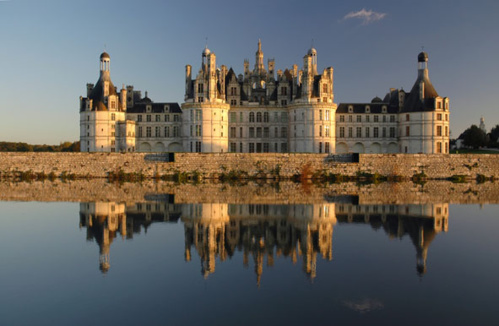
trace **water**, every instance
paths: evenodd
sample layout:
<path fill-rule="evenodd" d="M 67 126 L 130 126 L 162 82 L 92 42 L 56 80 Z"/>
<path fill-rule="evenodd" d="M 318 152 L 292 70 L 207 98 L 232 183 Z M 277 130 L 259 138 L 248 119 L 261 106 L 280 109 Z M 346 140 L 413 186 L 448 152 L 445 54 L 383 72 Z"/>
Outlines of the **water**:
<path fill-rule="evenodd" d="M 252 187 L 192 186 L 177 189 L 169 186 L 168 191 L 154 187 L 124 201 L 103 199 L 83 202 L 0 201 L 0 232 L 0 325 L 87 325 L 91 324 L 150 325 L 271 325 L 390 324 L 419 325 L 424 323 L 461 325 L 494 324 L 497 319 L 495 300 L 499 294 L 498 273 L 499 224 L 497 204 L 450 204 L 437 194 L 411 189 L 412 197 L 403 196 L 404 200 L 393 200 L 402 190 L 376 198 L 377 188 L 352 194 L 352 188 L 299 188 L 256 185 Z M 9 195 L 0 198 L 23 195 L 14 191 Z M 452 196 L 466 192 L 459 189 Z M 449 183 L 437 187 L 450 188 Z"/>

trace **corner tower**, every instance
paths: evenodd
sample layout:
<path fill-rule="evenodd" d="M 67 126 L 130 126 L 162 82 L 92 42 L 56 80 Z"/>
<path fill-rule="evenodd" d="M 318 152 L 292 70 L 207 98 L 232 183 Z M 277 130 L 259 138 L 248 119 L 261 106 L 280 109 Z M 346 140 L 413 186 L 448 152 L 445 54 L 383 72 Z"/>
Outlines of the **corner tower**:
<path fill-rule="evenodd" d="M 407 94 L 402 108 L 400 112 L 399 121 L 400 152 L 405 153 L 449 153 L 449 98 L 439 96 L 429 78 L 428 67 L 428 55 L 425 51 L 418 54 L 418 77 L 411 91 Z"/>
<path fill-rule="evenodd" d="M 100 75 L 96 84 L 87 84 L 87 98 L 80 97 L 80 147 L 82 152 L 109 152 L 126 151 L 130 148 L 134 148 L 133 139 L 127 139 L 128 131 L 130 131 L 130 135 L 135 134 L 135 126 L 132 124 L 126 126 L 129 130 L 124 129 L 117 126 L 125 121 L 126 103 L 126 90 L 122 89 L 119 93 L 111 80 L 110 73 L 110 57 L 108 53 L 104 52 L 100 56 Z"/>
<path fill-rule="evenodd" d="M 318 74 L 317 63 L 317 51 L 312 47 L 304 57 L 303 69 L 299 74 L 301 77 L 301 84 L 298 79 L 296 88 L 297 92 L 296 96 L 290 106 L 288 106 L 290 131 L 290 152 L 321 153 L 334 153 L 336 140 L 335 123 L 335 119 L 337 106 L 334 102 L 334 84 L 333 68 L 329 67 L 323 70 L 322 74 Z"/>
<path fill-rule="evenodd" d="M 184 150 L 188 152 L 228 152 L 228 113 L 230 106 L 226 103 L 224 94 L 225 88 L 225 74 L 224 70 L 217 69 L 216 62 L 216 56 L 206 47 L 202 53 L 202 60 L 201 67 L 197 76 L 193 81 L 190 64 L 186 66 L 186 78 L 185 101 L 182 105 L 182 112 L 183 122 L 182 129 Z"/>

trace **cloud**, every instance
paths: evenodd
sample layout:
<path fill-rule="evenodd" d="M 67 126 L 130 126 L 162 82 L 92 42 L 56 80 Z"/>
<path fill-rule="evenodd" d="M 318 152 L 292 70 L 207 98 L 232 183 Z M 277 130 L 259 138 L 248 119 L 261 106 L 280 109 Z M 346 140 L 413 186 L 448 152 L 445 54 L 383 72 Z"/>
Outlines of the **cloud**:
<path fill-rule="evenodd" d="M 359 300 L 347 300 L 343 301 L 343 305 L 349 308 L 362 314 L 364 314 L 372 311 L 377 310 L 384 308 L 384 304 L 380 301 L 376 299 L 372 299 L 366 298 L 365 299 Z"/>
<path fill-rule="evenodd" d="M 383 13 L 375 12 L 371 10 L 366 10 L 364 7 L 362 10 L 354 12 L 349 13 L 343 17 L 343 20 L 352 19 L 358 19 L 362 20 L 362 25 L 366 25 L 373 22 L 378 21 L 386 17 L 387 13 Z"/>

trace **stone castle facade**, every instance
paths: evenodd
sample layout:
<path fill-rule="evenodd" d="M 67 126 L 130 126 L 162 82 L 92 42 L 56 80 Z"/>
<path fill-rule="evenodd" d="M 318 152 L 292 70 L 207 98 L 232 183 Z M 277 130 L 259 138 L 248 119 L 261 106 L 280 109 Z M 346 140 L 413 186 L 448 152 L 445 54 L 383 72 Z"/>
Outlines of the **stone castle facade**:
<path fill-rule="evenodd" d="M 96 84 L 87 84 L 87 97 L 80 97 L 80 136 L 81 152 L 231 152 L 254 153 L 280 152 L 329 153 L 449 153 L 449 99 L 438 95 L 428 76 L 428 55 L 423 52 L 418 55 L 418 77 L 410 92 L 393 88 L 383 99 L 376 97 L 369 103 L 334 103 L 334 87 L 333 68 L 329 67 L 319 73 L 317 66 L 317 51 L 312 47 L 304 57 L 301 70 L 295 65 L 289 69 L 275 71 L 275 59 L 270 59 L 265 66 L 261 42 L 259 40 L 252 71 L 248 60 L 244 60 L 244 73 L 237 76 L 234 70 L 223 65 L 217 66 L 216 55 L 206 47 L 202 53 L 201 67 L 195 76 L 190 65 L 186 66 L 184 103 L 156 103 L 131 86 L 123 87 L 119 92 L 110 79 L 110 56 L 104 52 L 100 58 L 100 77 Z"/>

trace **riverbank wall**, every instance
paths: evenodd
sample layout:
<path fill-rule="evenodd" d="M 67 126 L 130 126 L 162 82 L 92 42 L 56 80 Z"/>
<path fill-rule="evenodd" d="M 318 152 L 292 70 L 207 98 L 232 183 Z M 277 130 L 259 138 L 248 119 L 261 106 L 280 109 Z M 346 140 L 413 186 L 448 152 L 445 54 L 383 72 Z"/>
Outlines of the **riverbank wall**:
<path fill-rule="evenodd" d="M 480 178 L 499 179 L 499 155 L 489 154 L 361 154 L 353 157 L 353 162 L 343 162 L 332 156 L 325 154 L 283 153 L 174 153 L 167 154 L 122 153 L 34 153 L 2 152 L 0 156 L 0 178 L 4 179 L 34 176 L 36 178 L 88 178 L 125 179 L 132 176 L 137 179 L 181 178 L 190 179 L 274 179 L 281 180 L 299 178 L 300 180 L 333 176 L 349 178 L 370 177 L 377 176 L 403 180 L 414 179 L 443 179 L 470 180 Z"/>

